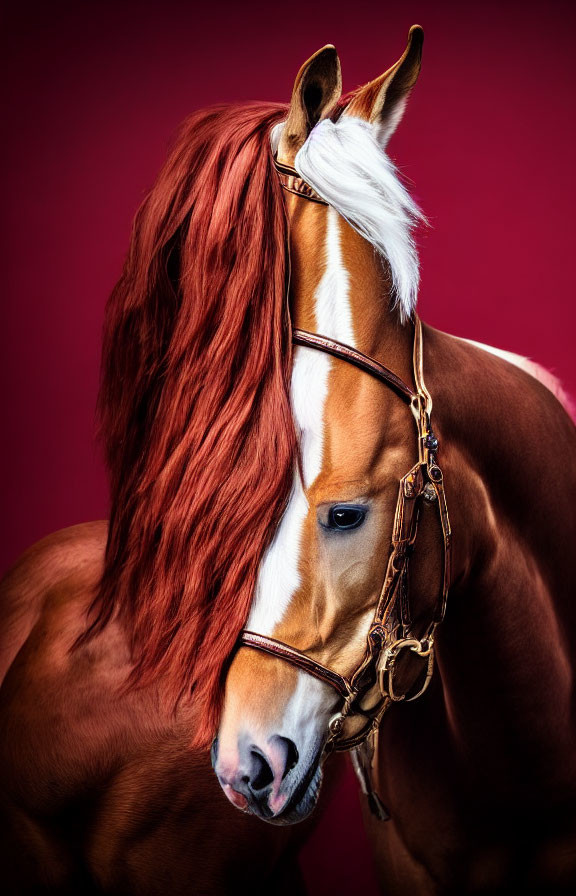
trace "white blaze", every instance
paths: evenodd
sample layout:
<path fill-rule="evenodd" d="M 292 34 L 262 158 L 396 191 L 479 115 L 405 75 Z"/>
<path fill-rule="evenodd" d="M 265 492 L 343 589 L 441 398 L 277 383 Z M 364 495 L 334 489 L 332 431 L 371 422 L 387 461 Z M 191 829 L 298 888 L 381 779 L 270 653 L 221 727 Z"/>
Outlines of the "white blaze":
<path fill-rule="evenodd" d="M 328 388 L 328 379 L 332 361 L 329 356 L 317 350 L 297 346 L 295 350 L 291 384 L 291 403 L 297 430 L 300 436 L 300 449 L 304 482 L 296 468 L 292 493 L 286 510 L 261 565 L 254 599 L 247 624 L 249 630 L 270 636 L 283 617 L 291 600 L 301 583 L 299 569 L 301 542 L 308 506 L 305 490 L 310 487 L 321 471 L 324 442 L 324 412 Z M 354 337 L 349 296 L 349 276 L 342 259 L 340 239 L 340 217 L 332 207 L 327 209 L 327 229 L 325 251 L 325 271 L 315 293 L 315 309 L 317 332 L 354 346 Z"/>

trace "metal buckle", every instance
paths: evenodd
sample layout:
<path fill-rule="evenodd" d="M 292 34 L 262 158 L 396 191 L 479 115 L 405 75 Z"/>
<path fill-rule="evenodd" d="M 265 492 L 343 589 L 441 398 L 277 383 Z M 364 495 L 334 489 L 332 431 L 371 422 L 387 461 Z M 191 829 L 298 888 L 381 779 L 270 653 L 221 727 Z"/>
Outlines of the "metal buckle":
<path fill-rule="evenodd" d="M 343 729 L 345 716 L 344 716 L 343 712 L 338 712 L 329 720 L 328 727 L 329 733 L 332 739 L 336 739 L 341 733 Z"/>
<path fill-rule="evenodd" d="M 343 708 L 342 712 L 335 714 L 328 723 L 329 736 L 325 746 L 325 752 L 344 752 L 356 748 L 364 743 L 369 737 L 377 732 L 383 716 L 391 703 L 387 699 L 381 699 L 378 706 L 374 710 L 374 716 L 369 716 L 370 711 L 351 712 L 348 708 Z M 359 715 L 367 715 L 367 720 L 354 735 L 344 736 L 344 727 L 346 720 L 355 718 Z"/>
<path fill-rule="evenodd" d="M 383 651 L 379 660 L 377 669 L 379 687 L 383 697 L 387 697 L 394 702 L 411 702 L 421 696 L 426 690 L 432 677 L 434 665 L 434 650 L 432 637 L 420 641 L 413 638 L 398 639 Z M 394 671 L 397 658 L 402 650 L 408 648 L 422 658 L 427 658 L 426 676 L 422 686 L 418 692 L 410 697 L 405 694 L 397 695 L 394 689 Z M 388 676 L 387 687 L 386 686 L 386 675 Z"/>

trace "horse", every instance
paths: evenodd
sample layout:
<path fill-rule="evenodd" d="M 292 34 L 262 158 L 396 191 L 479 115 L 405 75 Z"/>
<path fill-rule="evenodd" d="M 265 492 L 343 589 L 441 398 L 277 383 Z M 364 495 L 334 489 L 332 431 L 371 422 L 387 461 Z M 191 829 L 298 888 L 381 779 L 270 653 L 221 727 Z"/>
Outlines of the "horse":
<path fill-rule="evenodd" d="M 290 306 L 294 347 L 290 394 L 299 437 L 289 502 L 262 560 L 249 613 L 227 674 L 222 714 L 212 752 L 214 769 L 228 798 L 238 809 L 276 825 L 296 823 L 314 810 L 326 757 L 351 749 L 364 794 L 364 816 L 383 891 L 388 894 L 565 893 L 576 889 L 576 752 L 573 675 L 576 652 L 576 611 L 573 549 L 576 532 L 576 432 L 569 398 L 552 375 L 527 359 L 445 334 L 421 323 L 415 312 L 419 270 L 412 232 L 422 217 L 385 153 L 420 71 L 423 34 L 415 25 L 402 58 L 381 76 L 342 98 L 340 68 L 335 48 L 325 47 L 304 64 L 296 78 L 288 115 L 271 133 L 276 166 L 285 194 L 290 240 Z"/>
<path fill-rule="evenodd" d="M 423 32 L 415 25 L 402 58 L 382 76 L 343 97 L 339 60 L 332 45 L 314 53 L 297 74 L 290 104 L 223 106 L 194 113 L 185 123 L 161 172 L 136 218 L 124 271 L 106 307 L 99 417 L 111 485 L 111 521 L 84 524 L 50 536 L 25 553 L 2 583 L 0 787 L 3 873 L 11 893 L 226 893 L 241 887 L 297 893 L 293 853 L 313 822 L 340 752 L 350 748 L 363 790 L 365 820 L 383 887 L 389 893 L 504 892 L 509 885 L 560 892 L 575 880 L 573 719 L 571 714 L 572 576 L 576 434 L 560 384 L 534 364 L 436 331 L 415 316 L 419 267 L 412 233 L 421 216 L 384 152 L 419 73 Z"/>

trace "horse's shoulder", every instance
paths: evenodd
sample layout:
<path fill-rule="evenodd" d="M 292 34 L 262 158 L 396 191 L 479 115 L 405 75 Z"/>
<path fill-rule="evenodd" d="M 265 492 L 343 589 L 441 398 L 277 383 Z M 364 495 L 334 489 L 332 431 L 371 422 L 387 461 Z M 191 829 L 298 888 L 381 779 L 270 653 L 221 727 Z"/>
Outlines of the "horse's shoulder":
<path fill-rule="evenodd" d="M 0 581 L 0 683 L 27 639 L 44 615 L 65 595 L 69 606 L 83 607 L 92 593 L 101 575 L 107 532 L 107 522 L 98 521 L 78 525 L 57 531 L 35 543 L 23 553 Z"/>
<path fill-rule="evenodd" d="M 0 583 L 0 606 L 3 612 L 8 602 L 9 607 L 15 602 L 31 604 L 63 578 L 81 570 L 100 574 L 107 535 L 108 522 L 104 521 L 96 521 L 77 525 L 54 532 L 35 543 L 22 554 L 4 576 Z"/>
<path fill-rule="evenodd" d="M 102 633 L 78 647 L 75 641 L 86 630 L 89 608 L 101 575 L 106 536 L 106 524 L 89 524 L 58 532 L 30 548 L 3 580 L 2 612 L 8 622 L 4 653 L 8 666 L 0 691 L 0 767 L 15 800 L 50 811 L 60 798 L 63 802 L 113 767 L 122 749 L 130 714 L 129 699 L 121 696 L 119 689 L 131 667 L 127 639 L 119 625 L 112 620 Z"/>

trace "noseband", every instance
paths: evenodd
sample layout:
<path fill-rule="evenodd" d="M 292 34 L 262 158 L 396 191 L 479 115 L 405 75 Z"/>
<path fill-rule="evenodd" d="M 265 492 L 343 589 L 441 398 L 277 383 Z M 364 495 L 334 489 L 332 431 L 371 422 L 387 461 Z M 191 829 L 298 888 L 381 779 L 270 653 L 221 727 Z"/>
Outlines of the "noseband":
<path fill-rule="evenodd" d="M 376 360 L 349 346 L 322 335 L 295 329 L 292 336 L 294 344 L 323 352 L 351 364 L 382 382 L 410 407 L 417 429 L 418 459 L 412 468 L 400 479 L 387 568 L 367 637 L 363 660 L 348 678 L 325 666 L 293 647 L 270 637 L 246 630 L 241 633 L 240 643 L 284 660 L 333 687 L 343 700 L 343 707 L 330 721 L 326 752 L 352 750 L 357 774 L 376 814 L 383 818 L 387 817 L 370 784 L 370 766 L 358 751 L 377 730 L 385 711 L 394 703 L 414 700 L 425 692 L 431 679 L 434 665 L 434 641 L 436 629 L 444 617 L 450 580 L 451 531 L 445 495 L 443 474 L 437 460 L 438 440 L 431 427 L 432 400 L 424 382 L 423 369 L 423 341 L 421 321 L 414 317 L 413 365 L 415 391 L 393 372 Z M 409 560 L 416 540 L 422 501 L 437 507 L 443 542 L 443 567 L 441 589 L 430 620 L 422 637 L 413 632 L 408 591 Z M 411 651 L 423 661 L 423 681 L 416 693 L 399 693 L 395 684 L 396 662 L 403 651 Z M 327 204 L 299 176 L 297 171 L 277 164 L 282 187 L 306 199 Z M 344 737 L 345 720 L 361 715 L 366 721 L 356 734 Z M 376 685 L 379 693 L 375 704 L 367 709 L 362 706 L 363 700 Z"/>

